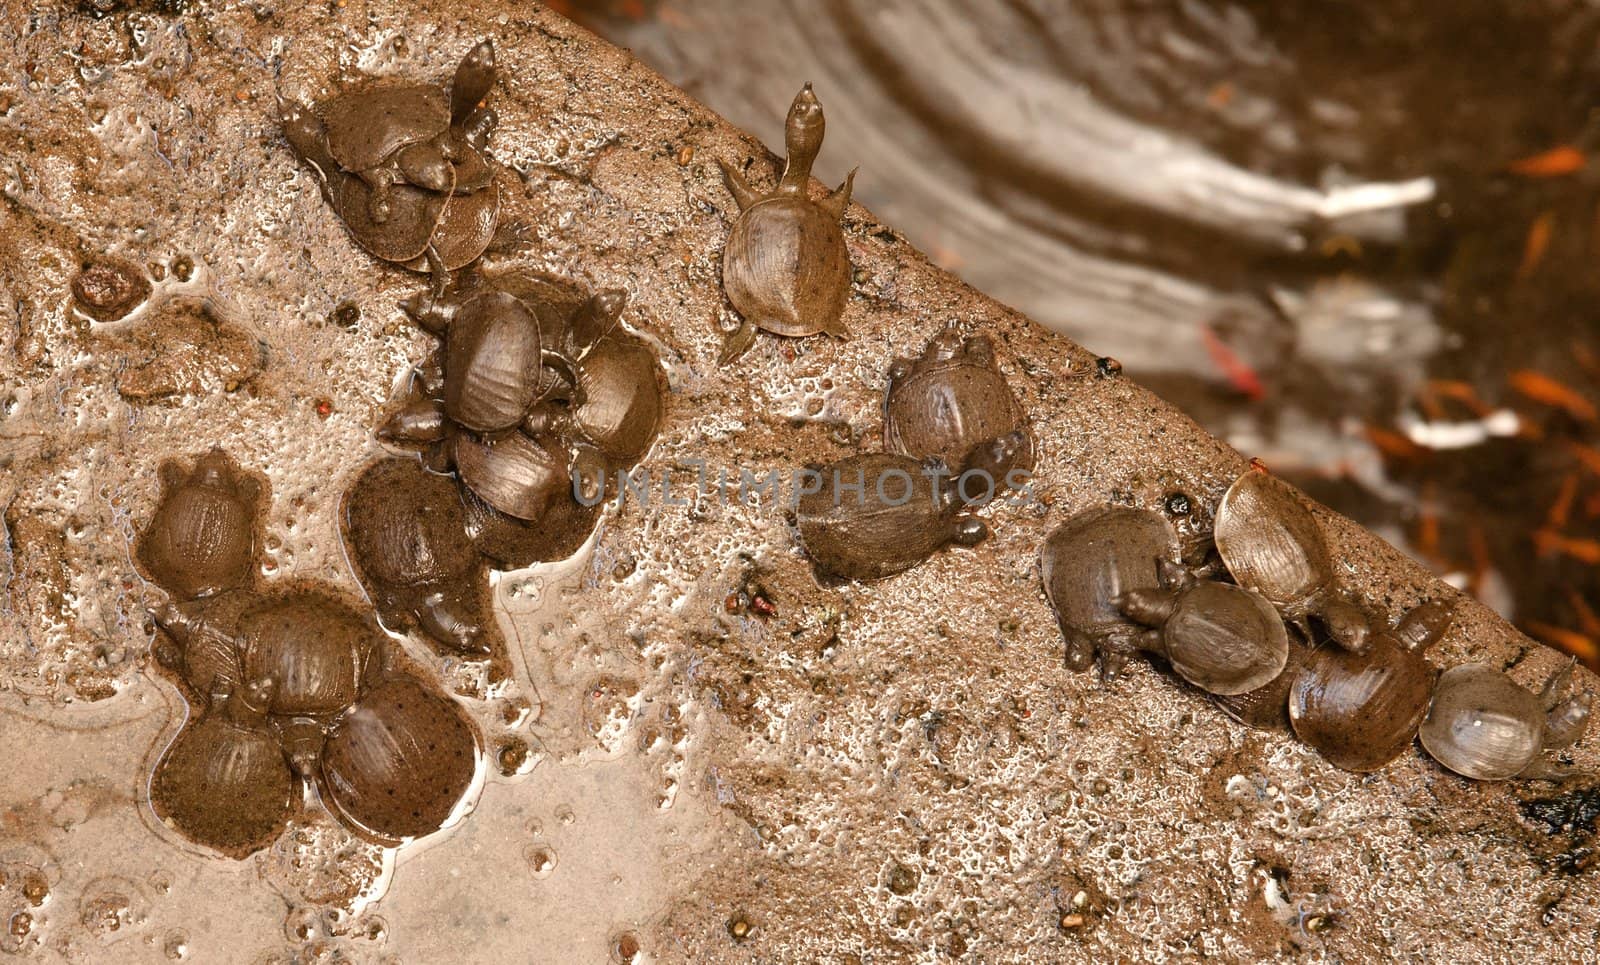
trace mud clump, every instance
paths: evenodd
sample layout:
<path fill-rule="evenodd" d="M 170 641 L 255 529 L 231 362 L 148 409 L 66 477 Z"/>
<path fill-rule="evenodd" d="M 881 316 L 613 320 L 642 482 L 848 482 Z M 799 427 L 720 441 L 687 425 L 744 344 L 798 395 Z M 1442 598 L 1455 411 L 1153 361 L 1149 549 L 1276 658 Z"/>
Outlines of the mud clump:
<path fill-rule="evenodd" d="M 72 281 L 71 288 L 75 306 L 94 321 L 106 323 L 118 321 L 130 314 L 148 299 L 152 290 L 151 282 L 138 267 L 126 261 L 106 258 L 86 262 Z"/>

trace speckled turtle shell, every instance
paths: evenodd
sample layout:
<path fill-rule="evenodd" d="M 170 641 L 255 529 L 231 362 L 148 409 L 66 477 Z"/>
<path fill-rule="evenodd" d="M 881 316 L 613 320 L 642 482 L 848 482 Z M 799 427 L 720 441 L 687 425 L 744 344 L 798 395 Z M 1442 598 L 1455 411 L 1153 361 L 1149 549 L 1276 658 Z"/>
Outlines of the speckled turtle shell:
<path fill-rule="evenodd" d="M 326 128 L 328 149 L 340 166 L 349 172 L 378 167 L 402 148 L 434 138 L 446 132 L 451 123 L 450 97 L 439 85 L 375 83 L 338 93 L 321 106 L 320 112 Z"/>
<path fill-rule="evenodd" d="M 202 717 L 186 726 L 164 753 L 150 782 L 151 804 L 158 817 L 187 838 L 230 857 L 242 858 L 272 843 L 287 822 L 294 800 L 295 780 L 276 735 L 258 711 L 240 707 L 243 698 L 231 697 L 215 706 Z"/>
<path fill-rule="evenodd" d="M 820 490 L 800 496 L 797 513 L 798 534 L 804 548 L 823 570 L 843 578 L 863 581 L 885 578 L 914 567 L 952 541 L 971 546 L 988 535 L 982 522 L 973 517 L 960 515 L 949 493 L 936 488 L 922 461 L 895 454 L 875 453 L 849 457 L 818 470 L 822 476 Z M 852 486 L 863 480 L 865 490 L 859 497 Z"/>
<path fill-rule="evenodd" d="M 472 784 L 476 768 L 477 736 L 468 718 L 456 703 L 404 675 L 390 674 L 378 681 L 332 725 L 320 759 L 321 787 L 325 802 L 350 826 L 387 844 L 430 834 L 444 825 Z"/>
<path fill-rule="evenodd" d="M 1544 748 L 1546 715 L 1537 696 L 1524 688 L 1501 671 L 1483 664 L 1466 664 L 1450 668 L 1439 677 L 1420 731 L 1421 742 L 1430 755 L 1455 773 L 1478 780 L 1503 780 L 1519 775 L 1538 758 Z"/>
<path fill-rule="evenodd" d="M 382 643 L 377 628 L 344 603 L 312 590 L 292 590 L 242 614 L 239 628 L 245 680 L 272 679 L 278 684 L 267 711 L 278 716 L 337 714 L 356 699 L 369 660 Z"/>
<path fill-rule="evenodd" d="M 1131 590 L 1159 588 L 1160 583 L 1156 560 L 1176 560 L 1179 549 L 1176 533 L 1166 519 L 1150 511 L 1124 507 L 1105 507 L 1079 512 L 1054 530 L 1041 548 L 1039 558 L 1045 591 L 1068 642 L 1067 663 L 1073 670 L 1087 669 L 1094 659 L 1093 639 L 1114 630 L 1133 626 L 1117 606 L 1117 598 Z"/>
<path fill-rule="evenodd" d="M 885 400 L 885 448 L 890 451 L 921 458 L 937 456 L 953 467 L 964 467 L 976 446 L 1027 428 L 1025 415 L 996 363 L 991 341 L 982 335 L 962 340 L 956 331 L 948 328 L 931 340 L 919 359 L 897 361 L 891 369 Z M 1013 468 L 1029 469 L 1033 463 L 1031 436 L 1012 458 Z"/>
<path fill-rule="evenodd" d="M 436 584 L 469 578 L 478 560 L 477 554 L 466 537 L 464 514 L 455 484 L 449 478 L 425 471 L 415 459 L 390 458 L 372 464 L 358 477 L 345 496 L 345 519 L 355 562 L 363 575 L 386 596 L 414 597 Z"/>

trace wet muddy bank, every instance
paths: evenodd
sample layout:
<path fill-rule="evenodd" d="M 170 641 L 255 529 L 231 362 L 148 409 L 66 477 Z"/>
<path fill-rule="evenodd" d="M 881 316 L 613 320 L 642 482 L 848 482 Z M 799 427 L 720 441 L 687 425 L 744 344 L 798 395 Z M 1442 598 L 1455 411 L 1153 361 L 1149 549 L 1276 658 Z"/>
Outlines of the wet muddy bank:
<path fill-rule="evenodd" d="M 63 959 L 439 960 L 471 945 L 487 958 L 644 956 L 659 961 L 980 955 L 1264 955 L 1303 946 L 1360 961 L 1433 952 L 1471 958 L 1510 940 L 1548 958 L 1594 937 L 1596 885 L 1582 865 L 1589 825 L 1538 817 L 1582 809 L 1545 786 L 1471 784 L 1411 750 L 1375 777 L 1344 774 L 1298 743 L 1249 731 L 1144 662 L 1112 687 L 1068 670 L 1035 562 L 1045 535 L 1072 511 L 1113 499 L 1155 509 L 1174 487 L 1213 504 L 1247 461 L 1090 353 L 958 283 L 857 204 L 842 219 L 854 271 L 844 317 L 855 338 L 761 339 L 735 363 L 717 361 L 735 320 L 720 291 L 720 253 L 737 213 L 714 161 L 728 158 L 768 177 L 766 151 L 620 52 L 546 12 L 351 4 L 299 10 L 204 5 L 184 13 L 126 9 L 98 19 L 74 7 L 8 17 L 0 140 L 5 146 L 5 382 L 0 716 L 15 762 L 1 798 L 5 908 L 16 938 Z M 819 583 L 784 511 L 701 497 L 684 505 L 636 500 L 606 511 L 594 541 L 567 564 L 498 574 L 492 582 L 509 671 L 435 650 L 416 634 L 389 638 L 463 706 L 495 752 L 515 737 L 531 749 L 510 775 L 491 767 L 462 822 L 397 852 L 310 819 L 242 863 L 198 851 L 154 817 L 145 784 L 186 711 L 153 659 L 145 611 L 164 599 L 134 563 L 136 534 L 158 505 L 160 462 L 222 446 L 269 491 L 257 577 L 267 584 L 313 579 L 362 598 L 340 532 L 340 496 L 385 448 L 372 430 L 433 344 L 396 306 L 426 282 L 359 252 L 277 130 L 276 97 L 311 100 L 364 73 L 444 74 L 481 37 L 493 36 L 505 75 L 496 90 L 504 208 L 527 225 L 532 247 L 491 264 L 553 273 L 629 293 L 623 322 L 660 356 L 669 388 L 660 439 L 643 467 L 693 479 L 695 462 L 765 473 L 880 448 L 888 370 L 953 320 L 994 340 L 999 370 L 1035 425 L 1040 507 L 989 510 L 991 537 L 874 584 Z M 1451 590 L 1349 521 L 1320 512 L 1344 585 L 1387 619 Z M 1542 680 L 1559 658 L 1468 600 L 1430 660 L 1502 664 L 1524 685 Z M 110 323 L 76 313 L 71 280 L 98 257 L 139 267 L 152 288 L 143 306 Z M 173 341 L 184 346 L 161 391 L 128 392 L 121 376 L 159 359 Z M 1591 739 L 1572 758 L 1597 766 Z M 832 112 L 849 94 L 820 90 Z"/>

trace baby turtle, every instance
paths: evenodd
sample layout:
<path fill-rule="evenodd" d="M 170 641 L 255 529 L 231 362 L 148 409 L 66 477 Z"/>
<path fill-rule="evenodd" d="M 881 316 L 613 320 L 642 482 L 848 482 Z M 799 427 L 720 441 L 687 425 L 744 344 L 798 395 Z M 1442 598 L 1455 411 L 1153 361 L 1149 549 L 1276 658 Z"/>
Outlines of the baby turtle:
<path fill-rule="evenodd" d="M 741 212 L 731 231 L 723 256 L 723 284 L 730 301 L 742 317 L 740 326 L 727 338 L 720 357 L 724 365 L 750 348 L 757 328 L 786 336 L 807 336 L 823 332 L 846 339 L 851 335 L 841 319 L 851 283 L 852 269 L 840 222 L 851 196 L 854 169 L 838 189 L 819 202 L 807 196 L 811 169 L 821 147 L 825 131 L 824 113 L 808 82 L 794 99 L 786 121 L 787 164 L 778 184 L 769 195 L 756 192 L 737 168 L 719 159 L 725 183 Z"/>
<path fill-rule="evenodd" d="M 1264 597 L 1251 590 L 1228 584 L 1197 580 L 1179 565 L 1162 559 L 1158 564 L 1161 586 L 1156 589 L 1135 589 L 1124 592 L 1116 602 L 1126 616 L 1154 628 L 1132 639 L 1137 648 L 1164 656 L 1175 671 L 1188 682 L 1212 694 L 1233 695 L 1255 690 L 1275 679 L 1286 665 L 1288 650 L 1287 632 L 1280 615 Z"/>
<path fill-rule="evenodd" d="M 660 430 L 665 399 L 661 368 L 655 354 L 642 340 L 625 332 L 613 331 L 603 336 L 579 358 L 570 407 L 570 420 L 575 431 L 601 451 L 610 466 L 619 469 L 631 467 L 649 450 Z"/>
<path fill-rule="evenodd" d="M 544 437 L 532 438 L 520 433 L 511 433 L 495 439 L 481 440 L 465 434 L 456 437 L 453 459 L 463 485 L 489 505 L 500 512 L 522 520 L 541 521 L 559 502 L 581 498 L 581 503 L 591 503 L 602 497 L 606 470 L 604 459 L 595 448 L 582 445 L 565 447 L 558 441 Z"/>
<path fill-rule="evenodd" d="M 1157 561 L 1177 559 L 1178 541 L 1173 529 L 1159 514 L 1121 506 L 1080 511 L 1052 532 L 1040 550 L 1040 567 L 1046 593 L 1066 642 L 1066 666 L 1075 671 L 1088 670 L 1099 653 L 1106 676 L 1118 674 L 1144 630 L 1129 621 L 1116 604 L 1120 597 L 1131 590 L 1153 590 L 1161 587 Z"/>
<path fill-rule="evenodd" d="M 359 245 L 377 257 L 417 270 L 431 270 L 441 290 L 448 272 L 472 263 L 492 242 L 498 223 L 499 197 L 492 170 L 482 153 L 495 124 L 494 111 L 477 106 L 493 85 L 495 73 L 492 45 L 487 39 L 471 50 L 458 67 L 449 94 L 437 85 L 371 83 L 336 95 L 315 111 L 296 103 L 286 105 L 282 121 L 285 135 L 298 156 L 316 169 L 326 196 Z"/>
<path fill-rule="evenodd" d="M 331 809 L 353 828 L 389 845 L 434 832 L 444 825 L 472 785 L 477 765 L 477 737 L 469 720 L 456 702 L 437 694 L 411 677 L 389 672 L 333 723 L 322 752 L 320 766 L 322 795 Z"/>
<path fill-rule="evenodd" d="M 233 858 L 242 858 L 270 844 L 284 828 L 294 800 L 295 780 L 275 734 L 264 715 L 272 700 L 273 680 L 257 680 L 240 695 L 223 695 L 204 716 L 186 726 L 163 754 L 150 783 L 151 805 L 163 822 L 195 842 Z"/>
<path fill-rule="evenodd" d="M 155 643 L 154 654 L 159 662 L 182 678 L 202 706 L 208 701 L 215 702 L 228 694 L 238 692 L 242 684 L 242 659 L 237 646 L 236 632 L 239 616 L 245 611 L 261 604 L 262 596 L 250 591 L 238 591 L 196 601 L 170 602 L 149 614 L 168 639 Z"/>
<path fill-rule="evenodd" d="M 428 371 L 418 384 L 422 397 L 398 411 L 379 430 L 380 437 L 406 442 L 429 443 L 445 439 L 453 424 L 479 433 L 499 432 L 523 424 L 542 397 L 562 391 L 561 380 L 570 394 L 579 364 L 543 336 L 543 325 L 534 305 L 505 291 L 485 286 L 450 292 L 441 297 L 418 296 L 402 302 L 402 307 L 421 327 L 439 336 L 445 344 L 436 363 L 437 375 Z M 560 334 L 568 343 L 567 328 L 593 329 L 597 334 L 611 329 L 626 302 L 625 293 L 608 289 L 587 300 Z"/>
<path fill-rule="evenodd" d="M 1033 464 L 1033 442 L 1022 409 L 998 368 L 991 339 L 981 335 L 963 339 L 953 325 L 932 337 L 918 360 L 900 359 L 891 366 L 885 401 L 885 447 L 889 451 L 920 458 L 936 456 L 962 471 L 983 470 L 1001 482 L 1012 468 L 1030 470 Z M 990 466 L 983 447 L 1012 436 L 1008 465 Z"/>
<path fill-rule="evenodd" d="M 192 472 L 186 472 L 175 461 L 161 465 L 162 498 L 153 518 L 138 540 L 137 558 L 156 582 L 182 600 L 206 597 L 245 583 L 253 564 L 260 484 L 253 478 L 238 471 L 222 449 L 215 449 L 197 458 Z"/>
<path fill-rule="evenodd" d="M 352 549 L 352 558 L 385 622 L 394 627 L 413 620 L 430 637 L 461 652 L 487 653 L 480 607 L 483 573 L 478 554 L 467 536 L 463 505 L 455 483 L 445 477 L 425 471 L 414 458 L 388 458 L 368 466 L 346 493 L 343 517 L 345 535 Z"/>
<path fill-rule="evenodd" d="M 356 699 L 368 662 L 382 644 L 377 629 L 345 603 L 314 589 L 291 590 L 246 611 L 240 618 L 237 642 L 246 680 L 271 678 L 277 683 L 267 710 L 277 716 L 327 717 L 342 711 Z"/>
<path fill-rule="evenodd" d="M 1394 629 L 1373 634 L 1366 649 L 1359 653 L 1332 646 L 1320 646 L 1310 653 L 1289 694 L 1288 713 L 1295 734 L 1338 768 L 1359 773 L 1378 770 L 1410 747 L 1428 707 L 1436 675 L 1423 654 L 1444 635 L 1453 617 L 1451 609 L 1443 602 L 1432 602 L 1410 610 Z"/>
<path fill-rule="evenodd" d="M 1420 731 L 1421 743 L 1432 757 L 1451 771 L 1475 780 L 1502 780 L 1516 777 L 1553 780 L 1568 776 L 1573 772 L 1543 757 L 1544 752 L 1568 747 L 1583 736 L 1589 721 L 1591 698 L 1586 694 L 1560 699 L 1569 682 L 1573 664 L 1569 663 L 1551 676 L 1537 698 L 1501 671 L 1481 663 L 1456 666 L 1441 674 Z"/>
<path fill-rule="evenodd" d="M 816 489 L 802 483 L 796 514 L 801 545 L 822 570 L 846 579 L 865 581 L 881 579 L 915 567 L 950 542 L 972 547 L 989 535 L 984 522 L 963 512 L 947 468 L 936 460 L 925 462 L 893 453 L 874 453 L 849 457 L 812 472 Z"/>
<path fill-rule="evenodd" d="M 1336 595 L 1332 563 L 1321 528 L 1307 506 L 1290 486 L 1265 471 L 1252 469 L 1241 475 L 1224 494 L 1216 512 L 1214 534 L 1216 550 L 1238 584 L 1261 594 L 1280 610 L 1285 620 L 1295 623 L 1310 638 L 1307 615 L 1318 614 L 1335 643 L 1357 652 L 1365 646 L 1368 623 L 1360 608 Z"/>
<path fill-rule="evenodd" d="M 402 182 L 436 193 L 470 192 L 487 184 L 487 172 L 480 153 L 494 125 L 493 111 L 479 106 L 495 82 L 493 42 L 485 39 L 470 50 L 458 65 L 448 93 L 438 85 L 375 81 L 334 95 L 314 113 L 296 104 L 288 106 L 284 120 L 285 135 L 300 156 L 317 166 L 326 178 L 342 172 L 357 176 L 369 189 L 364 198 L 367 214 L 375 224 L 385 223 L 392 214 L 390 188 Z"/>

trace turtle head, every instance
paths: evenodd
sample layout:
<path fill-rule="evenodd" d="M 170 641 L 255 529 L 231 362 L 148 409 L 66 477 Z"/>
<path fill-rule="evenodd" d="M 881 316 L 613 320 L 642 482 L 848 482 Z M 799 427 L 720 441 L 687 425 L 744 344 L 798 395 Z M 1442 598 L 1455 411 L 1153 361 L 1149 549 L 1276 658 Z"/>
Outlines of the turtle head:
<path fill-rule="evenodd" d="M 811 167 L 820 150 L 825 132 L 825 121 L 822 107 L 814 93 L 811 85 L 808 81 L 795 98 L 788 112 L 785 131 L 788 160 L 780 188 L 787 191 L 803 192 L 810 175 Z"/>

